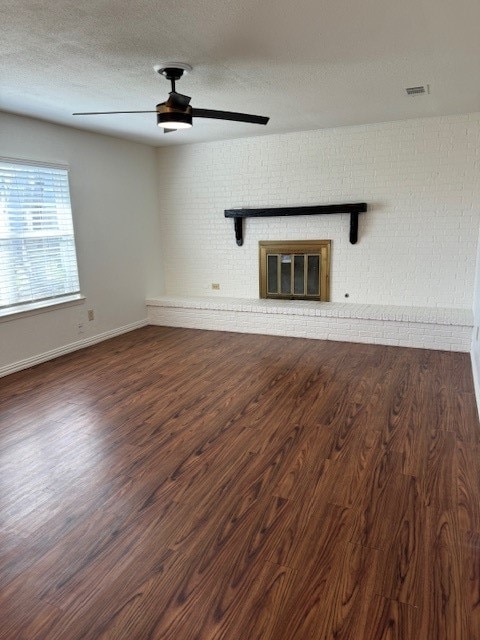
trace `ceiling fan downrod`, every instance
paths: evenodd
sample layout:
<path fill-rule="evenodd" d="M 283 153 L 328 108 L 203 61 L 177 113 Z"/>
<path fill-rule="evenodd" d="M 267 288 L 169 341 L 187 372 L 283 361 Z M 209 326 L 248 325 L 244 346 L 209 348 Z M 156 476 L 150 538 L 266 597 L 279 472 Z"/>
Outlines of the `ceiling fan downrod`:
<path fill-rule="evenodd" d="M 190 72 L 193 68 L 189 65 L 184 63 L 176 63 L 166 63 L 154 66 L 154 70 L 161 75 L 163 75 L 167 80 L 171 82 L 172 92 L 176 92 L 175 83 L 186 73 Z"/>

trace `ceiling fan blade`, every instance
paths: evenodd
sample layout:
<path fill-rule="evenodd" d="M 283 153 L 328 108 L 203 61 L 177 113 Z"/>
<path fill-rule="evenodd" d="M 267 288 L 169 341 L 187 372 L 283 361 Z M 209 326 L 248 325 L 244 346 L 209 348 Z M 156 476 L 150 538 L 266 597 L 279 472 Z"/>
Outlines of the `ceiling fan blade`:
<path fill-rule="evenodd" d="M 156 111 L 154 110 L 148 110 L 144 111 L 115 111 L 93 112 L 77 112 L 72 114 L 73 116 L 84 115 L 100 115 L 123 114 L 128 114 L 151 113 L 156 113 Z"/>
<path fill-rule="evenodd" d="M 194 108 L 192 111 L 192 116 L 195 117 L 209 118 L 251 123 L 265 125 L 269 122 L 269 117 L 266 117 L 248 114 L 233 112 Z"/>
<path fill-rule="evenodd" d="M 169 93 L 169 97 L 166 103 L 166 106 L 176 109 L 184 110 L 189 104 L 192 98 L 190 97 L 173 91 Z"/>
<path fill-rule="evenodd" d="M 165 134 L 177 131 L 177 129 L 164 128 L 164 134 Z"/>

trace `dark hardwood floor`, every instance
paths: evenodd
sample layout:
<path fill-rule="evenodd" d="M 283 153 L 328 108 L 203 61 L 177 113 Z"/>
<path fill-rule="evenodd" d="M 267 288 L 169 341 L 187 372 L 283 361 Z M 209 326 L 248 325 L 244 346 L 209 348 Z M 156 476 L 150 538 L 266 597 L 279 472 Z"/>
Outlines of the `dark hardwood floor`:
<path fill-rule="evenodd" d="M 304 640 L 480 640 L 480 436 L 468 355 L 412 349 L 154 327 L 148 327 L 0 380 L 0 638 L 11 640 L 147 639 Z"/>

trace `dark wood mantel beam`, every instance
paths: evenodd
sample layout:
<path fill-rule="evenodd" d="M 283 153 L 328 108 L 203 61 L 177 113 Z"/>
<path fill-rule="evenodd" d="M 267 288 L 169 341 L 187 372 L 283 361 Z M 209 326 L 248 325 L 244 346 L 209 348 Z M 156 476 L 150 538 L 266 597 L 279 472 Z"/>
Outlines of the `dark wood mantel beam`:
<path fill-rule="evenodd" d="M 224 211 L 225 218 L 234 218 L 235 234 L 237 246 L 243 246 L 243 219 L 251 217 L 269 217 L 310 215 L 329 214 L 350 213 L 350 243 L 355 244 L 358 238 L 358 214 L 367 211 L 367 203 L 347 203 L 343 204 L 290 207 L 254 209 L 232 209 Z"/>

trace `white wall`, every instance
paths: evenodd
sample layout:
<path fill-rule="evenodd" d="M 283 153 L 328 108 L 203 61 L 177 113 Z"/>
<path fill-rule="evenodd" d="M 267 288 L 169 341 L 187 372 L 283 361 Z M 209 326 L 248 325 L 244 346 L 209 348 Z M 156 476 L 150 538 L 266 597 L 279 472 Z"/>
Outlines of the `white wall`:
<path fill-rule="evenodd" d="M 480 207 L 480 117 L 479 113 L 463 116 L 433 118 L 287 134 L 158 149 L 162 235 L 164 242 L 166 293 L 170 295 L 203 296 L 210 295 L 258 298 L 258 241 L 281 239 L 332 239 L 331 300 L 356 302 L 361 303 L 471 308 Z M 370 211 L 360 216 L 358 245 L 348 243 L 349 215 L 246 220 L 244 247 L 236 247 L 232 220 L 224 219 L 225 208 L 321 204 L 366 200 Z M 220 292 L 212 291 L 210 283 L 220 283 Z"/>
<path fill-rule="evenodd" d="M 479 236 L 476 263 L 476 267 L 474 288 L 473 307 L 474 323 L 471 349 L 472 367 L 478 409 L 480 414 L 480 234 Z"/>
<path fill-rule="evenodd" d="M 66 164 L 70 166 L 70 182 L 81 291 L 86 297 L 85 304 L 35 315 L 0 323 L 0 368 L 76 342 L 141 321 L 146 318 L 145 297 L 162 293 L 163 285 L 161 265 L 157 191 L 154 149 L 147 146 L 16 116 L 0 113 L 0 156 Z M 95 321 L 88 322 L 86 309 L 95 309 Z M 77 327 L 83 322 L 83 331 Z"/>

